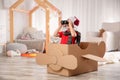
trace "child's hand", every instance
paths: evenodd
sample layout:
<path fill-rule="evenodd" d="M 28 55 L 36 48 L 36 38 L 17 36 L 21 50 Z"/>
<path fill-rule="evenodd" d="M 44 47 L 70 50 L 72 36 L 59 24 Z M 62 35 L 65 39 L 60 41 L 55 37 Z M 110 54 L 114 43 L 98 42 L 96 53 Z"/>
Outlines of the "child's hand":
<path fill-rule="evenodd" d="M 59 22 L 59 28 L 62 28 L 61 22 Z"/>
<path fill-rule="evenodd" d="M 72 27 L 72 22 L 69 18 L 68 20 L 69 24 L 69 27 Z"/>
<path fill-rule="evenodd" d="M 68 21 L 69 23 L 73 23 L 72 22 L 69 18 Z"/>

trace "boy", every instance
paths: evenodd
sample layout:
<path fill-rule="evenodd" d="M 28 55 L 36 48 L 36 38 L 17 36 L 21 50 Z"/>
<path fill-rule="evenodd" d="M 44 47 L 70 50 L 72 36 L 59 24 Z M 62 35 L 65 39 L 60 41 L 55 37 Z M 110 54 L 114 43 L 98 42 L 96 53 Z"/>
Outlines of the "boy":
<path fill-rule="evenodd" d="M 80 42 L 80 39 L 81 37 L 79 32 L 74 30 L 74 27 L 79 25 L 79 21 L 76 17 L 72 17 L 67 20 L 61 21 L 61 23 L 59 23 L 59 27 L 57 29 L 54 33 L 55 38 L 56 37 L 60 37 L 61 38 L 61 42 L 59 43 L 64 44 L 73 44 L 77 43 L 79 46 Z M 65 31 L 61 31 L 62 26 L 63 28 L 67 28 L 66 29 Z"/>

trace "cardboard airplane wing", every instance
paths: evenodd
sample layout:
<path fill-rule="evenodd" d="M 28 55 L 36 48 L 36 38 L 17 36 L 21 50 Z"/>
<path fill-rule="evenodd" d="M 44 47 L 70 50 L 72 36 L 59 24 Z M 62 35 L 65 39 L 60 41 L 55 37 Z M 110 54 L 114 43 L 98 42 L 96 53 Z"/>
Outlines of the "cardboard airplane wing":
<path fill-rule="evenodd" d="M 83 58 L 85 58 L 96 61 L 101 62 L 106 62 L 106 60 L 100 57 L 90 54 L 85 54 L 87 55 L 82 55 Z"/>

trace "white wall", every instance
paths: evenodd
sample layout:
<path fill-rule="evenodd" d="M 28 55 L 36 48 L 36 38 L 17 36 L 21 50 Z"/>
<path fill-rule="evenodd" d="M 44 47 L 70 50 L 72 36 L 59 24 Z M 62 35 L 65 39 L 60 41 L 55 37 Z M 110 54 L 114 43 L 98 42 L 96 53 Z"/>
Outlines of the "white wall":
<path fill-rule="evenodd" d="M 63 19 L 67 19 L 69 17 L 73 16 L 77 16 L 80 20 L 80 27 L 79 25 L 78 29 L 82 34 L 82 40 L 85 40 L 86 34 L 86 32 L 91 31 L 98 31 L 100 29 L 103 22 L 113 22 L 120 21 L 120 0 L 48 0 L 52 3 L 62 11 L 63 15 L 62 14 L 63 18 Z M 51 34 L 53 33 L 57 26 L 57 22 L 55 16 L 56 18 L 56 14 L 52 14 L 50 18 L 51 18 L 50 25 Z M 17 22 L 19 22 L 25 24 L 25 22 L 24 21 L 28 19 L 22 18 L 18 18 L 15 20 L 19 20 L 15 23 L 17 26 Z M 40 25 L 38 20 L 37 18 L 37 21 L 32 22 L 35 24 L 37 24 L 42 30 L 44 26 L 41 26 L 41 23 Z M 38 14 L 34 15 L 38 18 L 42 18 L 41 19 L 42 22 L 42 20 L 44 21 L 43 17 L 39 17 L 42 15 L 39 16 L 39 11 Z M 6 1 L 12 2 L 10 1 L 16 1 L 14 0 L 3 0 Z M 10 4 L 12 3 L 8 3 L 7 2 L 5 3 Z M 29 0 L 27 1 L 29 1 L 28 3 L 31 1 Z M 18 29 L 20 28 L 18 27 L 17 27 Z M 17 31 L 16 32 L 17 34 Z"/>
<path fill-rule="evenodd" d="M 33 27 L 36 27 L 38 29 L 36 30 L 41 30 L 45 33 L 46 26 L 46 22 L 44 21 L 46 21 L 45 14 L 45 10 L 44 10 L 41 8 L 40 8 L 32 14 L 33 16 L 33 21 L 32 19 L 33 24 L 32 22 Z"/>
<path fill-rule="evenodd" d="M 7 16 L 6 12 L 7 14 L 6 10 L 0 9 L 0 43 L 6 43 L 6 29 L 7 23 L 7 19 L 6 14 Z"/>
<path fill-rule="evenodd" d="M 29 18 L 27 14 L 23 13 L 15 12 L 14 10 L 14 38 L 16 38 L 19 34 L 23 32 L 23 30 L 25 27 L 29 27 L 28 24 L 29 19 L 28 21 Z"/>

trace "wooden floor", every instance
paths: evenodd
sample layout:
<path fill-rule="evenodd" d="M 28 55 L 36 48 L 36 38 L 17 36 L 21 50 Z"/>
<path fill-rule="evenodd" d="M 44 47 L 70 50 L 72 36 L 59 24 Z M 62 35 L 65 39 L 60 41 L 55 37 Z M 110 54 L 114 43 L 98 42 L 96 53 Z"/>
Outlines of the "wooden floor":
<path fill-rule="evenodd" d="M 0 80 L 119 80 L 120 78 L 120 63 L 112 64 L 108 64 L 100 66 L 99 67 L 98 71 L 88 73 L 75 76 L 70 77 L 66 77 L 57 75 L 49 74 L 47 72 L 46 66 L 40 66 L 35 63 L 35 59 L 33 58 L 17 57 L 12 57 L 12 58 L 10 57 L 0 56 Z"/>

